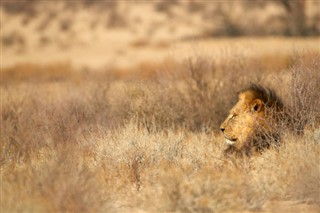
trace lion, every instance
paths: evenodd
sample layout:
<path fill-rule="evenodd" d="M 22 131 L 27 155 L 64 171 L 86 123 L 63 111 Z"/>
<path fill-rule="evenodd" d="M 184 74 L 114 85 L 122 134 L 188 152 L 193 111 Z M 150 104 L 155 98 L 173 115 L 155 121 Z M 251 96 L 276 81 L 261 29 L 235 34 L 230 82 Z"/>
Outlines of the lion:
<path fill-rule="evenodd" d="M 225 121 L 221 124 L 220 129 L 222 132 L 228 147 L 225 151 L 225 154 L 233 153 L 244 154 L 248 156 L 261 151 L 270 146 L 272 142 L 278 143 L 279 139 L 279 130 L 278 132 L 276 123 L 284 109 L 283 103 L 273 90 L 256 84 L 251 84 L 249 87 L 241 91 L 238 96 L 238 101 L 235 106 L 231 109 L 229 114 Z"/>

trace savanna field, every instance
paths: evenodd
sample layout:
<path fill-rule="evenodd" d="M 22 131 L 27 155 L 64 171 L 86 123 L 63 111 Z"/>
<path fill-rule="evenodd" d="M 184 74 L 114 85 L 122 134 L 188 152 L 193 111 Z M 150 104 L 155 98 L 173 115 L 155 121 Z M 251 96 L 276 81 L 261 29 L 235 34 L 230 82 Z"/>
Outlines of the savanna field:
<path fill-rule="evenodd" d="M 23 35 L 25 46 L 15 43 L 1 45 L 1 116 L 0 167 L 1 171 L 0 188 L 0 213 L 33 212 L 113 212 L 117 213 L 188 212 L 291 213 L 315 213 L 320 211 L 320 92 L 320 41 L 318 36 L 300 37 L 276 36 L 264 37 L 250 36 L 245 37 L 201 38 L 177 41 L 138 39 L 111 48 L 108 42 L 78 47 L 74 42 L 65 39 L 72 46 L 61 51 L 64 58 L 70 54 L 69 60 L 62 60 L 54 42 L 34 51 L 30 50 L 35 38 Z M 250 157 L 225 156 L 223 152 L 227 147 L 219 128 L 236 102 L 238 92 L 252 82 L 273 89 L 291 111 L 293 130 L 280 125 L 281 145 Z M 4 17 L 12 23 L 23 17 L 6 13 Z M 112 64 L 100 65 L 104 59 L 111 61 L 115 58 L 120 58 Z M 104 48 L 108 47 L 109 53 L 102 56 L 99 44 Z M 89 60 L 87 66 L 78 65 L 85 58 Z M 32 18 L 29 27 L 38 22 L 38 18 Z M 10 30 L 8 26 L 1 37 Z M 80 54 L 88 46 L 87 53 Z M 80 56 L 71 54 L 78 51 Z M 115 29 L 112 33 L 120 33 Z M 100 66 L 90 66 L 96 63 Z"/>

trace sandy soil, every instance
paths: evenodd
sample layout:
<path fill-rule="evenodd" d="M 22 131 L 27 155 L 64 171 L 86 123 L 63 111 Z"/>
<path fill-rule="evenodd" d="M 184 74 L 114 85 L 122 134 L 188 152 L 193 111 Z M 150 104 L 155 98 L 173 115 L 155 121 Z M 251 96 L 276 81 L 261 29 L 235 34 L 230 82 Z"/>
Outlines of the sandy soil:
<path fill-rule="evenodd" d="M 167 58 L 174 59 L 184 58 L 195 54 L 208 55 L 216 58 L 239 53 L 255 56 L 261 54 L 271 55 L 276 54 L 286 54 L 301 50 L 312 51 L 320 49 L 320 38 L 251 37 L 215 38 L 210 34 L 211 31 L 222 32 L 229 26 L 225 23 L 229 19 L 236 23 L 238 28 L 244 31 L 262 30 L 267 36 L 270 30 L 275 33 L 282 31 L 286 27 L 281 21 L 286 12 L 279 4 L 269 3 L 261 7 L 255 7 L 245 8 L 249 5 L 233 2 L 228 4 L 218 3 L 213 4 L 181 2 L 177 4 L 171 2 L 155 3 L 140 2 L 132 4 L 121 1 L 116 4 L 103 4 L 90 7 L 79 4 L 66 5 L 63 1 L 56 3 L 48 1 L 41 1 L 29 10 L 12 13 L 0 7 L 1 19 L 1 67 L 7 67 L 19 63 L 33 63 L 42 64 L 60 62 L 69 62 L 77 67 L 100 68 L 119 68 L 127 67 L 144 62 L 160 62 Z M 306 14 L 310 21 L 319 13 L 309 1 L 306 8 Z M 269 20 L 274 20 L 272 26 L 265 27 Z"/>
<path fill-rule="evenodd" d="M 120 38 L 117 42 L 110 38 L 118 38 L 116 35 L 112 35 L 111 37 L 100 43 L 93 43 L 92 45 L 81 47 L 74 47 L 66 50 L 62 50 L 55 48 L 50 48 L 39 51 L 31 49 L 23 53 L 18 53 L 4 48 L 2 54 L 2 67 L 6 67 L 11 66 L 17 63 L 36 63 L 36 64 L 60 62 L 68 62 L 77 67 L 85 67 L 97 69 L 106 67 L 119 68 L 126 68 L 144 62 L 161 62 L 169 58 L 178 60 L 199 54 L 219 58 L 235 54 L 236 55 L 240 53 L 249 56 L 269 55 L 280 54 L 289 54 L 295 51 L 320 51 L 320 38 L 273 38 L 234 38 L 213 39 L 186 41 L 170 43 L 152 43 L 139 47 L 132 47 L 132 44 L 125 42 Z"/>

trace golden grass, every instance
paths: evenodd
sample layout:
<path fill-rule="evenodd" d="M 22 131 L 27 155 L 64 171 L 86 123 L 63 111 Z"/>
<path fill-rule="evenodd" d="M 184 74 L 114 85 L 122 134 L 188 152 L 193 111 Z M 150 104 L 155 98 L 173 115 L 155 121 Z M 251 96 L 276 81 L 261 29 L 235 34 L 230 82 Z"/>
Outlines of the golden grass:
<path fill-rule="evenodd" d="M 185 76 L 185 71 L 180 72 L 185 68 L 184 64 L 192 57 L 182 60 L 166 57 L 161 62 L 157 61 L 143 61 L 128 67 L 118 67 L 103 69 L 95 71 L 89 69 L 86 71 L 82 72 L 76 69 L 69 63 L 61 62 L 39 64 L 31 63 L 19 63 L 9 67 L 2 68 L 0 71 L 2 79 L 1 84 L 13 84 L 21 82 L 29 82 L 33 83 L 59 81 L 71 81 L 76 82 L 101 79 L 104 80 L 108 79 L 127 80 L 141 80 L 156 79 L 160 77 L 166 77 L 174 75 L 180 78 Z M 294 57 L 295 57 L 295 53 L 275 54 L 266 53 L 255 56 L 245 57 L 245 60 L 235 56 L 212 60 L 207 57 L 201 59 L 209 59 L 208 63 L 213 63 L 216 69 L 222 70 L 226 69 L 226 66 L 234 66 L 234 61 L 238 61 L 236 65 L 244 66 L 244 68 L 250 71 L 276 73 L 292 66 L 295 64 Z M 314 58 L 318 56 L 319 52 L 315 51 L 307 51 L 302 54 L 304 54 L 305 62 L 310 64 Z M 227 69 L 232 69 L 231 67 Z"/>
<path fill-rule="evenodd" d="M 55 63 L 39 65 L 40 64 L 25 63 L 21 63 L 8 68 L 1 69 L 1 75 L 2 79 L 1 83 L 11 83 L 24 82 L 26 81 L 38 83 L 40 82 L 55 81 L 59 81 L 69 79 L 77 80 L 81 76 L 77 74 L 69 63 Z"/>
<path fill-rule="evenodd" d="M 76 144 L 66 142 L 62 145 L 55 147 L 53 143 L 48 142 L 46 146 L 32 151 L 34 155 L 29 162 L 6 162 L 2 167 L 2 193 L 6 195 L 2 200 L 2 208 L 9 212 L 15 212 L 20 209 L 27 212 L 42 211 L 76 212 L 127 211 L 134 209 L 142 209 L 148 212 L 236 212 L 244 210 L 261 210 L 265 202 L 269 200 L 292 200 L 304 203 L 314 203 L 319 202 L 319 172 L 317 163 L 319 159 L 319 146 L 315 141 L 308 138 L 285 138 L 286 145 L 279 150 L 269 150 L 262 155 L 255 159 L 243 159 L 225 160 L 221 155 L 222 143 L 223 139 L 212 134 L 180 132 L 150 133 L 145 129 L 139 130 L 134 123 L 128 123 L 121 130 L 107 131 L 101 127 L 86 134 L 78 135 Z"/>
<path fill-rule="evenodd" d="M 293 202 L 302 204 L 305 208 L 298 208 L 299 204 L 293 204 L 286 207 L 287 211 L 316 212 L 320 209 L 319 205 L 320 171 L 318 167 L 320 152 L 318 126 L 312 125 L 307 134 L 297 135 L 284 129 L 281 148 L 272 148 L 255 157 L 249 158 L 225 158 L 222 153 L 225 148 L 224 140 L 218 132 L 219 124 L 224 118 L 238 89 L 251 81 L 279 87 L 270 70 L 279 69 L 276 76 L 283 84 L 279 92 L 283 97 L 286 104 L 303 104 L 294 111 L 305 113 L 292 115 L 308 118 L 303 125 L 320 123 L 318 106 L 320 95 L 314 92 L 319 84 L 319 57 L 314 53 L 304 54 L 297 58 L 269 56 L 257 59 L 247 58 L 226 61 L 220 64 L 207 58 L 195 58 L 181 62 L 174 61 L 168 66 L 156 65 L 157 69 L 167 69 L 167 73 L 146 77 L 143 82 L 133 78 L 128 81 L 127 74 L 114 78 L 98 78 L 92 75 L 78 82 L 73 81 L 73 74 L 59 81 L 51 77 L 52 72 L 45 72 L 50 77 L 40 78 L 39 83 L 30 83 L 27 77 L 5 77 L 1 85 L 1 141 L 0 148 L 1 182 L 1 207 L 4 212 L 218 212 L 257 212 L 265 211 L 278 212 L 270 207 L 270 203 Z M 38 73 L 38 69 L 30 69 L 27 73 Z M 309 101 L 304 103 L 297 101 L 293 97 Z M 141 70 L 148 70 L 142 66 Z M 260 63 L 251 63 L 256 60 Z"/>

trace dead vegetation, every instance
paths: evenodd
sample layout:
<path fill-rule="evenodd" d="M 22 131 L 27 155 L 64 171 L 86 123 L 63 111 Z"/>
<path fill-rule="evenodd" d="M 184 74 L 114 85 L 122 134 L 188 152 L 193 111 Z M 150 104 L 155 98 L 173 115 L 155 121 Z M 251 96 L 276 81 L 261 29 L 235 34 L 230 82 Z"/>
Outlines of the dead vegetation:
<path fill-rule="evenodd" d="M 307 204 L 306 211 L 318 211 L 320 172 L 318 165 L 320 153 L 318 130 L 319 126 L 319 57 L 318 53 L 302 53 L 297 55 L 275 58 L 280 63 L 272 63 L 280 70 L 271 73 L 270 57 L 254 58 L 236 57 L 220 62 L 208 57 L 192 57 L 180 62 L 173 61 L 165 66 L 156 64 L 151 78 L 138 79 L 124 75 L 116 77 L 107 73 L 96 76 L 92 74 L 79 74 L 67 65 L 33 66 L 18 66 L 4 72 L 1 87 L 1 207 L 4 212 L 136 212 L 221 212 L 262 211 L 267 209 L 266 204 L 271 201 L 292 201 Z M 269 149 L 257 158 L 227 159 L 223 157 L 224 141 L 218 130 L 221 122 L 236 99 L 236 92 L 251 81 L 259 83 L 276 89 L 290 108 L 296 133 L 308 127 L 308 134 L 295 134 L 284 129 L 282 143 L 279 149 Z M 47 71 L 41 78 L 42 68 Z"/>
<path fill-rule="evenodd" d="M 106 38 L 112 32 L 120 32 L 124 35 L 128 34 L 134 40 L 130 42 L 135 46 L 147 45 L 152 40 L 164 40 L 168 42 L 191 39 L 230 36 L 273 36 L 277 35 L 288 36 L 318 36 L 320 31 L 319 20 L 319 2 L 312 0 L 298 0 L 294 1 L 280 0 L 265 1 L 257 0 L 251 1 L 247 0 L 226 2 L 222 1 L 209 2 L 205 1 L 196 2 L 192 1 L 154 1 L 150 2 L 104 1 L 79 1 L 73 2 L 61 1 L 57 3 L 28 0 L 20 0 L 18 5 L 15 1 L 4 0 L 0 5 L 3 31 L 0 41 L 5 48 L 13 50 L 17 53 L 24 49 L 28 51 L 38 43 L 38 49 L 43 50 L 54 46 L 63 49 L 70 49 L 80 44 L 90 45 L 89 40 L 99 41 L 99 38 Z M 145 42 L 142 38 L 148 38 Z"/>
<path fill-rule="evenodd" d="M 63 1 L 55 2 L 22 0 L 18 2 L 5 0 L 0 5 L 2 34 L 0 40 L 2 51 L 0 93 L 1 112 L 0 123 L 0 212 L 238 212 L 320 212 L 320 180 L 319 160 L 320 150 L 319 38 L 259 37 L 268 35 L 305 36 L 318 36 L 320 32 L 318 2 L 313 0 L 233 1 L 154 1 L 150 2 L 104 1 Z M 225 147 L 223 136 L 219 132 L 219 127 L 236 101 L 238 91 L 247 86 L 251 81 L 274 89 L 284 102 L 289 118 L 276 126 L 277 130 L 281 135 L 281 145 L 266 150 L 257 156 L 240 158 L 233 156 L 227 158 L 222 154 Z M 226 36 L 234 37 L 243 35 L 258 36 L 253 37 L 222 38 Z"/>

